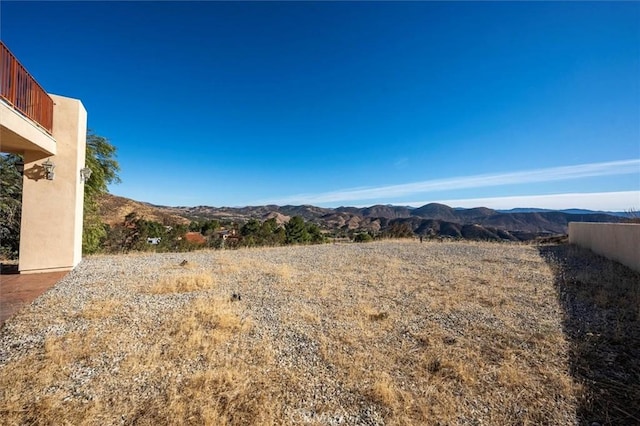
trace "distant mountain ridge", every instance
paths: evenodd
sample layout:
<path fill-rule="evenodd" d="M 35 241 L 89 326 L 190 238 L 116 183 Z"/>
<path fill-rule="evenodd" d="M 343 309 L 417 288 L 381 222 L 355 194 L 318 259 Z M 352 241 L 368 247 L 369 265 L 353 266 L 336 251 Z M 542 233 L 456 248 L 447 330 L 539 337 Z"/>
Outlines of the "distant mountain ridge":
<path fill-rule="evenodd" d="M 596 211 L 585 209 L 580 209 L 576 208 L 568 209 L 555 210 L 551 209 L 531 208 L 513 208 L 515 209 L 503 210 L 497 210 L 498 212 L 503 213 L 523 213 L 546 212 L 559 212 L 571 214 L 606 214 L 615 216 L 626 217 L 624 218 L 630 217 L 630 212 L 600 211 Z"/>
<path fill-rule="evenodd" d="M 503 211 L 482 207 L 463 209 L 436 203 L 431 203 L 415 208 L 405 206 L 377 205 L 366 207 L 350 207 L 326 208 L 309 205 L 222 207 L 199 206 L 191 207 L 167 207 L 138 202 L 107 194 L 102 202 L 112 208 L 102 208 L 103 221 L 110 224 L 121 222 L 125 214 L 136 209 L 143 209 L 137 212 L 149 219 L 180 223 L 191 220 L 214 219 L 242 224 L 252 218 L 263 220 L 273 217 L 277 218 L 278 223 L 284 223 L 295 215 L 318 224 L 322 228 L 333 233 L 368 232 L 377 233 L 400 226 L 408 228 L 417 235 L 496 240 L 529 240 L 538 236 L 566 234 L 569 222 L 621 222 L 626 219 L 619 215 L 576 209 L 561 211 L 522 208 Z M 122 217 L 108 217 L 109 210 Z M 114 205 L 125 205 L 127 208 L 113 208 Z"/>

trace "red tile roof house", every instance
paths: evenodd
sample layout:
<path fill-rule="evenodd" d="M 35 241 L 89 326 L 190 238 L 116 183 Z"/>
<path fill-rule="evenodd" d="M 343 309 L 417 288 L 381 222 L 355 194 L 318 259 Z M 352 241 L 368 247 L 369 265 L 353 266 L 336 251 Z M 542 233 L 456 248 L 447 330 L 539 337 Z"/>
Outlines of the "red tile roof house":
<path fill-rule="evenodd" d="M 206 244 L 206 238 L 199 232 L 186 232 L 185 237 L 186 241 L 196 244 Z"/>

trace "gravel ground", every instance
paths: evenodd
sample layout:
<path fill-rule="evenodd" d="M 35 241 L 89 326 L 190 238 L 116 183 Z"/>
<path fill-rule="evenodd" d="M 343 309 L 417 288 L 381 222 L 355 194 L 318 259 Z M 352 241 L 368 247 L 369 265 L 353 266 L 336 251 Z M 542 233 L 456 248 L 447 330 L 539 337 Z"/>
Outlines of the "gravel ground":
<path fill-rule="evenodd" d="M 562 331 L 563 307 L 558 303 L 554 274 L 535 247 L 515 244 L 390 242 L 176 253 L 88 257 L 60 283 L 5 323 L 0 333 L 0 420 L 7 424 L 32 423 L 139 424 L 330 424 L 361 425 L 404 424 L 575 424 L 580 386 L 570 375 L 568 342 Z"/>

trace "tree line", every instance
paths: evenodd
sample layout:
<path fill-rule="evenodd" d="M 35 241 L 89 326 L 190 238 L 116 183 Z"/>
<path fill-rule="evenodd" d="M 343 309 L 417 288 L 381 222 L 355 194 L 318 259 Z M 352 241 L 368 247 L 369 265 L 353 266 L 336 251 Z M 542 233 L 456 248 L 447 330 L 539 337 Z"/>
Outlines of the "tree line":
<path fill-rule="evenodd" d="M 251 219 L 241 225 L 234 222 L 222 222 L 215 220 L 192 221 L 189 225 L 181 224 L 164 224 L 141 217 L 135 211 L 125 217 L 122 222 L 111 226 L 103 224 L 104 233 L 98 244 L 98 251 L 106 253 L 125 253 L 133 251 L 179 252 L 205 248 L 213 248 L 217 249 L 230 248 L 268 246 L 280 246 L 294 244 L 318 244 L 328 241 L 316 224 L 304 221 L 303 217 L 295 216 L 282 226 L 273 218 L 262 221 Z M 186 236 L 189 232 L 201 235 L 204 241 L 192 241 Z"/>

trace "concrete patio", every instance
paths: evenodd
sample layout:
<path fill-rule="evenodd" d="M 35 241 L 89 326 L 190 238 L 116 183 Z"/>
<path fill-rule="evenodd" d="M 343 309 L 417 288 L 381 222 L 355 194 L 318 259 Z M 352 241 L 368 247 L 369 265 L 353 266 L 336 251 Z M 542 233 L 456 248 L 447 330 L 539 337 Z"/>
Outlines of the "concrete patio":
<path fill-rule="evenodd" d="M 38 297 L 52 287 L 63 278 L 67 275 L 66 271 L 35 274 L 19 274 L 17 270 L 17 266 L 11 265 L 2 265 L 2 269 L 0 272 L 0 327 L 24 306 L 29 304 Z"/>

